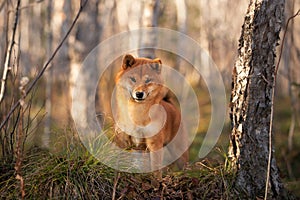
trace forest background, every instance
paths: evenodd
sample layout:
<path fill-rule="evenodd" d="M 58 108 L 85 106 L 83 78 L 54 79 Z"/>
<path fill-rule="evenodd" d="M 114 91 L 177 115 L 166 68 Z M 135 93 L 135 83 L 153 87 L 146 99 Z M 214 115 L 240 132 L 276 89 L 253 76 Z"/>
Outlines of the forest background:
<path fill-rule="evenodd" d="M 73 85 L 83 60 L 96 45 L 116 34 L 124 31 L 133 30 L 140 27 L 142 13 L 138 8 L 142 1 L 137 0 L 129 1 L 123 0 L 89 0 L 72 32 L 55 57 L 35 91 L 32 100 L 32 106 L 30 114 L 30 129 L 26 138 L 26 148 L 37 146 L 49 149 L 54 152 L 61 152 L 73 136 L 67 129 L 73 129 L 73 121 L 71 115 L 71 93 Z M 238 40 L 248 4 L 247 0 L 236 1 L 216 0 L 203 0 L 199 1 L 189 0 L 162 0 L 159 5 L 158 12 L 158 27 L 176 30 L 186 34 L 199 43 L 201 47 L 207 51 L 221 72 L 228 95 L 231 89 L 231 79 L 232 69 L 236 60 L 238 45 Z M 20 4 L 19 21 L 16 32 L 15 41 L 12 52 L 13 56 L 5 99 L 1 104 L 0 116 L 2 122 L 14 102 L 23 94 L 17 89 L 10 89 L 19 84 L 22 77 L 28 77 L 30 81 L 42 67 L 67 32 L 73 21 L 79 7 L 78 1 L 56 1 L 52 0 L 42 1 L 22 0 Z M 300 184 L 300 68 L 300 27 L 299 18 L 295 18 L 290 24 L 287 30 L 282 26 L 283 32 L 287 31 L 277 81 L 276 91 L 274 125 L 276 156 L 283 178 L 296 191 Z M 200 77 L 184 68 L 184 60 L 180 65 L 174 60 L 174 56 L 158 52 L 163 62 L 176 68 L 187 75 L 196 88 L 199 88 L 198 94 L 201 111 L 203 125 L 200 125 L 198 136 L 192 146 L 190 153 L 193 161 L 197 162 L 197 153 L 210 119 L 210 100 L 206 87 Z M 17 1 L 7 1 L 3 0 L 0 4 L 0 28 L 1 32 L 0 45 L 0 66 L 4 66 L 6 52 L 14 25 L 13 22 L 15 14 L 14 10 L 17 5 Z M 210 157 L 217 160 L 223 160 L 222 156 L 227 153 L 230 129 L 228 118 L 215 151 L 211 153 Z M 99 101 L 113 90 L 110 85 L 111 77 L 116 72 L 117 68 L 113 68 L 99 84 Z M 300 1 L 294 0 L 286 0 L 285 16 L 286 20 L 300 8 Z M 97 105 L 100 112 L 109 110 L 109 105 Z M 9 154 L 2 143 L 1 157 L 5 158 Z M 108 87 L 108 91 L 100 90 Z M 114 65 L 118 66 L 118 60 Z M 1 76 L 3 72 L 1 67 Z M 6 137 L 2 135 L 1 139 Z"/>

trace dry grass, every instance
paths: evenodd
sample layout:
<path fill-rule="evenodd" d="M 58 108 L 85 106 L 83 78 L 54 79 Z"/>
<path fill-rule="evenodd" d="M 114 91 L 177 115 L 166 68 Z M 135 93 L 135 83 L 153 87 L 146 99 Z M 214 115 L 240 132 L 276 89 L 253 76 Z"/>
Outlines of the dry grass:
<path fill-rule="evenodd" d="M 59 155 L 54 155 L 44 150 L 37 148 L 33 148 L 27 154 L 24 159 L 22 169 L 22 174 L 25 184 L 26 199 L 112 199 L 113 194 L 118 199 L 231 199 L 234 197 L 231 191 L 232 180 L 232 175 L 225 170 L 222 166 L 205 162 L 199 162 L 181 172 L 166 172 L 162 180 L 157 180 L 150 174 L 133 174 L 118 172 L 111 169 L 102 164 L 87 153 L 86 152 L 80 153 L 76 150 Z M 0 167 L 1 172 L 0 181 L 0 198 L 15 199 L 20 198 L 20 192 L 19 183 L 15 177 L 14 165 L 6 165 L 2 164 Z"/>

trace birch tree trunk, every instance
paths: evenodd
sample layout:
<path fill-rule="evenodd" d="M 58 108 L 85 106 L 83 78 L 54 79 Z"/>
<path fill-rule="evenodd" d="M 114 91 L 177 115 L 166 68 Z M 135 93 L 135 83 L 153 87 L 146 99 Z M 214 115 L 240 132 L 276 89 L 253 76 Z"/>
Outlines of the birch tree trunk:
<path fill-rule="evenodd" d="M 269 143 L 271 118 L 271 112 L 273 104 L 272 94 L 273 84 L 275 80 L 275 49 L 278 43 L 279 35 L 283 21 L 284 7 L 284 0 L 251 0 L 245 17 L 241 35 L 239 42 L 238 58 L 235 64 L 233 71 L 231 102 L 231 111 L 230 115 L 232 126 L 229 153 L 232 162 L 232 166 L 236 171 L 236 178 L 235 185 L 240 191 L 245 191 L 247 196 L 251 198 L 260 197 L 264 195 L 268 171 L 269 144 L 272 146 L 269 180 L 270 193 L 276 198 L 283 195 L 283 185 L 280 180 L 279 174 L 274 155 L 274 149 L 273 145 Z"/>

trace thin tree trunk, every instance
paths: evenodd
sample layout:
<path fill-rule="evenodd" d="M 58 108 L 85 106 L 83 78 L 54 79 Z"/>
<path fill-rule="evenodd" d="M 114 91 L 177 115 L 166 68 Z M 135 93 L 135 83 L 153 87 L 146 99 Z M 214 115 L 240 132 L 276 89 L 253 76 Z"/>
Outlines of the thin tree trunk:
<path fill-rule="evenodd" d="M 232 126 L 229 153 L 232 162 L 232 166 L 236 171 L 236 179 L 235 186 L 240 190 L 245 192 L 247 196 L 251 198 L 260 197 L 264 195 L 268 171 L 269 145 L 271 114 L 273 103 L 272 94 L 273 84 L 275 80 L 275 49 L 277 45 L 283 20 L 284 8 L 284 0 L 251 0 L 245 18 L 239 43 L 238 59 L 234 65 L 231 100 L 231 111 L 230 115 Z M 284 190 L 280 178 L 274 155 L 274 148 L 272 144 L 271 161 L 269 180 L 270 192 L 274 197 L 278 197 L 282 195 Z"/>
<path fill-rule="evenodd" d="M 113 67 L 111 67 L 106 70 L 110 71 L 101 77 L 100 85 L 98 85 L 98 88 L 100 88 L 96 97 L 97 104 L 96 105 L 97 114 L 98 118 L 101 122 L 101 124 L 105 123 L 105 119 L 109 118 L 106 116 L 111 116 L 111 101 L 109 101 L 107 97 L 110 96 L 113 90 L 114 86 L 115 85 L 111 84 L 111 79 L 114 75 L 115 74 L 114 70 L 117 70 Z M 117 7 L 118 5 L 116 0 L 106 0 L 99 4 L 100 9 L 99 12 L 101 13 L 99 21 L 101 27 L 105 27 L 101 32 L 99 35 L 100 40 L 115 34 L 118 27 L 116 23 L 117 14 Z M 125 15 L 124 10 L 121 14 L 120 12 L 120 16 L 122 19 L 122 14 Z M 111 52 L 115 51 L 114 47 L 113 49 L 112 47 Z M 110 123 L 107 119 L 108 125 Z M 97 52 L 100 54 L 101 56 L 101 52 Z M 124 31 L 124 29 L 122 30 L 120 31 Z M 117 2 L 120 3 L 120 1 Z M 119 70 L 119 68 L 116 69 Z"/>
<path fill-rule="evenodd" d="M 70 68 L 70 96 L 72 96 L 74 89 L 75 83 L 80 80 L 82 88 L 81 94 L 74 98 L 72 100 L 73 105 L 77 105 L 77 113 L 71 113 L 74 114 L 80 114 L 82 121 L 82 127 L 88 127 L 88 122 L 94 120 L 94 116 L 90 115 L 91 111 L 95 105 L 90 104 L 90 102 L 94 102 L 93 89 L 94 86 L 92 80 L 96 80 L 97 72 L 97 68 L 93 67 L 98 65 L 97 64 L 98 55 L 95 49 L 93 53 L 96 57 L 93 57 L 88 61 L 88 65 L 81 67 L 86 67 L 86 69 L 81 71 L 83 73 L 79 74 L 80 68 L 85 58 L 96 46 L 99 42 L 101 31 L 101 27 L 99 26 L 98 17 L 99 15 L 98 10 L 99 0 L 90 0 L 87 4 L 84 12 L 80 20 L 77 25 L 77 28 L 74 33 L 74 39 L 70 45 L 74 45 L 74 48 L 70 49 L 70 57 L 71 61 Z"/>
<path fill-rule="evenodd" d="M 187 13 L 187 9 L 185 0 L 176 0 L 175 3 L 176 6 L 177 26 L 178 31 L 185 34 L 186 32 L 186 27 Z M 180 70 L 182 71 L 180 72 L 186 73 L 186 67 L 182 66 L 181 67 L 181 58 L 179 57 L 177 57 L 176 63 L 174 67 L 175 69 Z M 183 50 L 182 46 L 186 45 L 182 43 L 182 40 L 179 40 L 177 46 L 178 46 L 178 50 L 177 51 L 179 56 L 184 54 L 182 52 Z M 182 67 L 182 70 L 181 68 Z"/>
<path fill-rule="evenodd" d="M 5 56 L 5 61 L 4 63 L 2 75 L 0 87 L 0 105 L 2 101 L 3 101 L 6 89 L 7 86 L 6 86 L 8 74 L 12 72 L 15 68 L 13 64 L 11 63 L 14 57 L 16 59 L 18 55 L 13 55 L 13 50 L 16 50 L 15 52 L 19 52 L 15 49 L 14 44 L 16 43 L 17 33 L 17 29 L 19 22 L 19 14 L 20 4 L 20 0 L 19 0 L 16 2 L 16 6 L 14 12 L 15 13 L 14 18 L 11 34 L 9 30 L 7 30 L 10 35 L 10 38 L 9 38 L 7 50 Z"/>
<path fill-rule="evenodd" d="M 51 113 L 52 107 L 52 77 L 53 73 L 52 72 L 52 68 L 50 67 L 48 71 L 45 73 L 46 83 L 46 100 L 45 107 L 47 115 L 45 121 L 44 133 L 44 137 L 42 138 L 42 142 L 44 147 L 49 148 L 50 136 L 51 121 L 51 117 L 52 111 Z M 52 0 L 49 0 L 47 4 L 47 8 L 46 13 L 47 13 L 46 22 L 46 30 L 45 32 L 47 40 L 46 45 L 46 51 L 47 57 L 50 57 L 52 50 L 53 37 L 52 32 L 51 26 L 52 12 L 53 8 L 52 7 Z"/>
<path fill-rule="evenodd" d="M 159 6 L 160 0 L 149 0 L 143 2 L 142 24 L 142 27 L 157 27 L 159 11 Z M 155 58 L 155 49 L 148 49 L 150 48 L 143 49 L 143 47 L 148 46 L 154 46 L 156 41 L 156 34 L 154 31 L 146 35 L 141 35 L 140 38 L 140 48 L 141 48 L 138 52 L 139 56 L 142 57 Z"/>
<path fill-rule="evenodd" d="M 295 130 L 296 121 L 298 113 L 297 106 L 297 95 L 293 87 L 293 83 L 295 82 L 297 75 L 295 67 L 294 69 L 293 58 L 292 60 L 293 55 L 292 51 L 296 52 L 294 48 L 295 43 L 294 38 L 294 20 L 292 20 L 289 25 L 287 34 L 287 38 L 285 41 L 285 47 L 286 47 L 283 53 L 284 66 L 286 69 L 288 87 L 287 91 L 290 98 L 291 110 L 291 122 L 289 127 L 288 142 L 288 153 L 291 153 L 293 149 L 293 138 Z M 293 15 L 295 10 L 295 0 L 291 0 L 287 2 L 287 9 L 286 7 L 287 12 L 286 12 L 288 17 Z M 289 155 L 286 159 L 286 164 L 289 177 L 289 178 L 293 179 L 294 177 L 291 161 L 292 160 L 290 156 Z"/>

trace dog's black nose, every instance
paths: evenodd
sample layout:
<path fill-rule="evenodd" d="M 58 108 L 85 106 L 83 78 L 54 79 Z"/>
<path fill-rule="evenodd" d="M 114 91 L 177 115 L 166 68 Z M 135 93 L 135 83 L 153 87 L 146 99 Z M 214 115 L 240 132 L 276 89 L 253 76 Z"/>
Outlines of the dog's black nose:
<path fill-rule="evenodd" d="M 135 94 L 138 100 L 139 99 L 143 99 L 144 93 L 145 92 L 136 92 L 136 94 Z"/>

